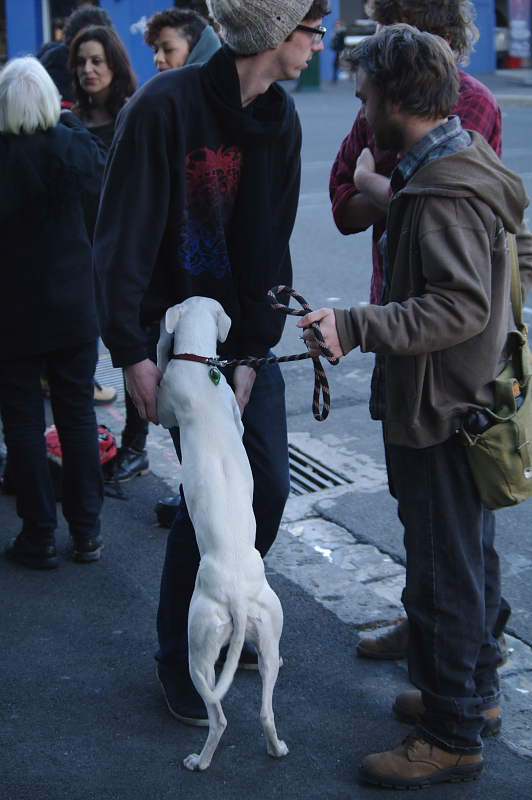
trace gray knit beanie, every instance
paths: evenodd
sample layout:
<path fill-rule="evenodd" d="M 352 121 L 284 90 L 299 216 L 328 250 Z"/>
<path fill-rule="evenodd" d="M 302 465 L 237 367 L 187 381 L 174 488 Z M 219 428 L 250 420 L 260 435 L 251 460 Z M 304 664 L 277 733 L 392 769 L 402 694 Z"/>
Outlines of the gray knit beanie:
<path fill-rule="evenodd" d="M 212 16 L 222 28 L 222 38 L 238 54 L 247 55 L 259 53 L 269 49 L 274 49 L 282 43 L 305 17 L 312 5 L 312 0 L 207 0 Z"/>

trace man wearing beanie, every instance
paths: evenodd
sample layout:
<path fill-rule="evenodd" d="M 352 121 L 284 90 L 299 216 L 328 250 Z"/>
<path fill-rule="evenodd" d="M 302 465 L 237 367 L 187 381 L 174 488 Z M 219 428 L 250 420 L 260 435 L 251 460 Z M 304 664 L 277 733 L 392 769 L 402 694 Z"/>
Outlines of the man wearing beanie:
<path fill-rule="evenodd" d="M 285 317 L 271 312 L 266 291 L 277 284 L 291 284 L 292 274 L 289 244 L 299 197 L 301 129 L 293 101 L 276 81 L 298 79 L 315 53 L 323 49 L 323 16 L 328 13 L 328 0 L 210 0 L 209 7 L 225 43 L 207 64 L 163 72 L 138 91 L 120 115 L 107 167 L 95 237 L 94 252 L 102 334 L 116 367 L 125 368 L 129 391 L 142 417 L 157 423 L 156 397 L 161 375 L 154 363 L 159 321 L 168 307 L 197 295 L 218 299 L 232 320 L 230 335 L 219 351 L 224 358 L 266 355 L 281 337 Z M 253 474 L 257 548 L 264 557 L 276 536 L 290 486 L 283 381 L 278 365 L 268 365 L 258 371 L 243 365 L 226 373 L 243 415 L 244 441 Z M 187 620 L 199 559 L 193 528 L 181 490 L 181 503 L 168 538 L 157 623 L 159 642 L 157 672 L 170 712 L 183 723 L 208 726 L 207 712 L 189 677 L 188 664 Z M 245 645 L 240 666 L 257 669 L 257 654 Z M 179 457 L 179 435 L 175 430 L 174 442 Z"/>

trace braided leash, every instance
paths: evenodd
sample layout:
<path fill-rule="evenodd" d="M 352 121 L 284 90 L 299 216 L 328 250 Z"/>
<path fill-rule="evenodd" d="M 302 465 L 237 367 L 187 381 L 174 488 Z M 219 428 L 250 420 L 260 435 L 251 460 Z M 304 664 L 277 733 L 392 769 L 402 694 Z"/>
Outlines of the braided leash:
<path fill-rule="evenodd" d="M 266 364 L 293 362 L 311 358 L 313 362 L 315 378 L 312 408 L 314 417 L 318 421 L 324 421 L 329 415 L 331 404 L 329 384 L 319 357 L 308 350 L 304 353 L 288 356 L 248 357 L 240 359 L 233 359 L 227 360 L 202 356 L 188 353 L 172 354 L 169 359 L 180 360 L 185 360 L 204 364 L 219 369 L 243 365 L 258 368 Z M 272 301 L 272 309 L 279 311 L 288 315 L 302 316 L 313 311 L 303 297 L 292 288 L 281 285 L 273 288 L 268 292 L 268 296 Z M 326 346 L 318 324 L 313 322 L 312 328 L 321 353 L 332 366 L 340 362 L 334 358 Z M 280 302 L 277 295 L 281 293 L 288 294 L 298 301 L 302 307 L 302 310 L 292 309 Z M 320 411 L 320 395 L 323 395 L 323 406 Z"/>
<path fill-rule="evenodd" d="M 329 415 L 331 403 L 329 384 L 319 356 L 308 351 L 295 357 L 285 357 L 287 361 L 312 357 L 315 378 L 312 407 L 314 418 L 318 421 L 324 421 Z M 284 285 L 280 285 L 271 289 L 268 293 L 268 297 L 272 300 L 272 308 L 288 315 L 304 316 L 313 310 L 301 295 L 293 289 Z M 313 323 L 311 327 L 322 355 L 334 366 L 338 364 L 339 360 L 333 357 L 326 345 L 318 323 Z M 279 302 L 278 295 L 281 293 L 287 294 L 295 299 L 301 306 L 301 310 L 293 309 Z M 323 397 L 323 406 L 320 412 L 320 393 Z M 283 360 L 282 356 L 279 361 Z"/>

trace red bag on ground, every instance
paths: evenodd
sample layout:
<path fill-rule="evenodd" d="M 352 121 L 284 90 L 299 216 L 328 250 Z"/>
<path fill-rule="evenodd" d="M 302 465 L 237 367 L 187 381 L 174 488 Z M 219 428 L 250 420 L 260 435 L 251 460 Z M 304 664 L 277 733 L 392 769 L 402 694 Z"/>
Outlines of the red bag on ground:
<path fill-rule="evenodd" d="M 55 492 L 57 500 L 61 499 L 62 473 L 62 452 L 60 439 L 56 426 L 53 425 L 46 429 L 45 434 L 47 456 Z M 99 424 L 98 429 L 99 455 L 102 468 L 106 471 L 112 468 L 112 464 L 117 455 L 118 450 L 116 440 L 112 432 L 105 425 Z"/>

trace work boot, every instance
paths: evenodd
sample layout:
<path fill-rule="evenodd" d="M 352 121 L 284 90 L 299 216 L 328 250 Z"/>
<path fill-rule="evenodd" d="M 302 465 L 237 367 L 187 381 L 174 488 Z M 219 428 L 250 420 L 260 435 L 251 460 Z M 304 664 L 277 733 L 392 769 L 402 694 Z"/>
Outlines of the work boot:
<path fill-rule="evenodd" d="M 93 537 L 73 537 L 73 545 L 72 556 L 73 560 L 79 563 L 88 563 L 100 560 L 103 543 L 101 536 L 98 535 Z"/>
<path fill-rule="evenodd" d="M 404 618 L 398 622 L 384 633 L 373 637 L 367 636 L 361 637 L 356 646 L 356 652 L 359 657 L 381 660 L 397 660 L 406 658 L 407 654 L 409 635 L 409 626 L 408 619 Z M 502 666 L 507 662 L 509 655 L 508 645 L 503 632 L 497 639 L 501 659 L 498 667 Z"/>
<path fill-rule="evenodd" d="M 187 725 L 205 727 L 209 725 L 208 717 L 206 708 L 201 697 L 195 688 L 186 665 L 179 666 L 174 668 L 158 663 L 156 669 L 156 676 L 160 684 L 169 711 L 174 718 Z"/>
<path fill-rule="evenodd" d="M 360 657 L 382 660 L 391 660 L 402 659 L 406 657 L 409 637 L 409 630 L 408 619 L 406 618 L 396 623 L 392 628 L 385 633 L 372 637 L 366 636 L 359 639 L 356 648 L 357 655 Z"/>
<path fill-rule="evenodd" d="M 123 446 L 119 448 L 116 462 L 113 469 L 105 478 L 106 483 L 124 483 L 134 478 L 146 475 L 149 471 L 149 462 L 146 449 L 136 450 L 127 446 Z"/>
<path fill-rule="evenodd" d="M 94 379 L 94 405 L 103 405 L 113 403 L 117 397 L 117 391 L 113 387 L 103 386 Z"/>
<path fill-rule="evenodd" d="M 59 563 L 53 534 L 44 538 L 40 541 L 36 541 L 21 533 L 5 548 L 4 553 L 5 557 L 9 560 L 33 569 L 45 570 L 57 568 Z"/>
<path fill-rule="evenodd" d="M 470 755 L 448 752 L 415 735 L 410 735 L 396 749 L 366 756 L 359 767 L 359 778 L 361 782 L 392 789 L 420 788 L 444 782 L 451 782 L 455 783 L 476 780 L 479 776 L 483 767 L 482 753 Z"/>
<path fill-rule="evenodd" d="M 399 694 L 396 698 L 392 707 L 393 712 L 400 721 L 408 723 L 415 723 L 421 718 L 425 711 L 421 692 L 417 690 L 408 690 Z M 482 737 L 496 736 L 500 732 L 502 725 L 502 712 L 501 708 L 498 704 L 497 706 L 483 710 L 482 714 L 485 720 L 481 733 Z"/>
<path fill-rule="evenodd" d="M 158 500 L 154 509 L 159 525 L 165 528 L 171 528 L 175 519 L 180 502 L 180 496 L 176 495 Z"/>

